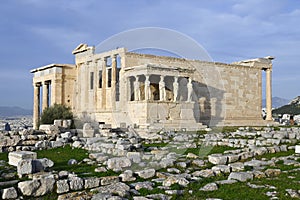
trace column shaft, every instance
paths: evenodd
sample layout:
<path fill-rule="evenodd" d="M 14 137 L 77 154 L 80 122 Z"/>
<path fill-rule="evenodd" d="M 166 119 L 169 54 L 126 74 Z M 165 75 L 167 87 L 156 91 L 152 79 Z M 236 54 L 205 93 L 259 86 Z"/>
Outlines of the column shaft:
<path fill-rule="evenodd" d="M 144 92 L 145 94 L 145 101 L 146 101 L 150 99 L 150 94 L 151 96 L 150 91 L 150 86 L 149 75 L 145 75 L 145 79 L 146 77 L 145 82 Z"/>
<path fill-rule="evenodd" d="M 174 77 L 173 88 L 173 101 L 176 102 L 177 101 L 178 93 L 178 88 L 179 86 L 178 81 L 178 77 Z"/>
<path fill-rule="evenodd" d="M 266 110 L 267 114 L 266 116 L 266 120 L 272 120 L 272 94 L 271 73 L 271 69 L 267 69 L 266 72 Z"/>
<path fill-rule="evenodd" d="M 107 84 L 106 79 L 106 62 L 107 58 L 104 58 L 102 66 L 102 107 L 101 105 L 102 109 L 105 109 L 106 107 L 106 84 L 107 86 L 106 82 Z"/>
<path fill-rule="evenodd" d="M 43 85 L 43 94 L 42 107 L 42 111 L 43 111 L 47 108 L 49 107 L 49 82 L 47 81 L 45 81 Z"/>
<path fill-rule="evenodd" d="M 135 101 L 139 101 L 140 99 L 140 89 L 138 77 L 137 75 L 135 78 L 136 79 L 134 83 L 134 99 Z"/>
<path fill-rule="evenodd" d="M 40 84 L 36 83 L 34 83 L 34 99 L 33 116 L 33 127 L 34 129 L 38 129 L 39 120 L 40 116 Z"/>
<path fill-rule="evenodd" d="M 116 101 L 116 82 L 117 70 L 116 55 L 113 55 L 112 58 L 112 66 L 111 64 L 112 70 L 112 74 L 111 81 L 112 79 L 111 86 L 111 100 L 112 108 L 115 109 L 116 103 L 115 105 Z"/>

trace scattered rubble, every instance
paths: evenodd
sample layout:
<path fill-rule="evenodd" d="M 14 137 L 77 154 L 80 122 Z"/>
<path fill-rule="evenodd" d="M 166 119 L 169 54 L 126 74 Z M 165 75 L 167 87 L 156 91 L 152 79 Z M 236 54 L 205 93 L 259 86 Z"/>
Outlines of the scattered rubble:
<path fill-rule="evenodd" d="M 264 178 L 275 178 L 286 172 L 274 167 L 278 163 L 294 167 L 300 171 L 299 155 L 297 142 L 300 138 L 300 128 L 286 128 L 276 131 L 269 127 L 262 130 L 251 131 L 246 129 L 241 129 L 234 132 L 222 133 L 212 131 L 201 134 L 197 133 L 163 132 L 151 134 L 148 139 L 145 133 L 141 138 L 136 132 L 128 131 L 117 131 L 112 129 L 94 130 L 92 123 L 84 126 L 83 136 L 79 134 L 74 130 L 69 130 L 57 132 L 53 131 L 38 131 L 18 132 L 10 131 L 0 133 L 0 144 L 2 151 L 9 151 L 8 158 L 8 163 L 1 161 L 0 166 L 10 165 L 15 168 L 19 177 L 25 177 L 29 179 L 20 181 L 13 173 L 1 173 L 1 199 L 10 199 L 28 197 L 39 197 L 53 192 L 57 194 L 59 199 L 64 199 L 80 197 L 84 199 L 121 199 L 133 196 L 133 199 L 169 199 L 175 195 L 181 195 L 189 191 L 185 190 L 191 183 L 203 179 L 224 176 L 224 179 L 205 184 L 200 188 L 201 192 L 218 190 L 223 184 L 233 184 L 237 182 L 247 182 L 248 188 L 268 188 L 266 195 L 272 198 L 277 198 L 276 188 L 269 186 L 252 184 L 252 180 Z M 95 172 L 102 172 L 113 171 L 119 174 L 99 177 L 80 177 L 73 173 L 66 171 L 54 171 L 50 169 L 56 164 L 47 158 L 38 158 L 35 150 L 46 149 L 65 146 L 70 145 L 75 148 L 84 148 L 90 152 L 83 161 L 72 159 L 68 161 L 68 165 L 79 165 L 85 163 L 91 165 L 97 165 Z M 256 159 L 266 154 L 273 154 L 290 150 L 295 148 L 295 154 L 289 156 L 275 157 L 271 159 Z M 202 150 L 215 146 L 224 146 L 231 150 L 211 154 Z M 293 198 L 299 198 L 299 191 L 292 189 L 287 189 L 285 194 Z M 142 196 L 140 192 L 144 190 L 153 191 L 155 187 L 163 192 Z M 185 151 L 191 149 L 199 149 L 200 154 Z M 177 185 L 182 189 L 173 189 Z"/>

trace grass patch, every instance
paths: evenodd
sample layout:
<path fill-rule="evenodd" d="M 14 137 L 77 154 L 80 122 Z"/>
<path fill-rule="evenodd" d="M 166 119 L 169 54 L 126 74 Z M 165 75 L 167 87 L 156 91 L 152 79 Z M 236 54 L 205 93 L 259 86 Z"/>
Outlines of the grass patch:
<path fill-rule="evenodd" d="M 160 147 L 164 147 L 168 145 L 168 143 L 148 143 L 150 144 L 143 143 L 142 146 L 146 148 L 151 147 L 158 147 L 159 148 Z"/>
<path fill-rule="evenodd" d="M 95 177 L 109 176 L 118 175 L 118 173 L 116 173 L 110 170 L 106 172 L 95 172 L 96 165 L 89 165 L 85 163 L 81 163 L 77 165 L 68 165 L 68 161 L 71 159 L 75 159 L 80 163 L 83 159 L 88 157 L 88 151 L 83 149 L 76 148 L 72 148 L 72 147 L 68 145 L 68 146 L 50 149 L 46 150 L 36 151 L 38 156 L 38 158 L 47 158 L 53 161 L 54 165 L 51 170 L 60 171 L 66 170 L 67 171 L 76 173 L 79 177 L 86 177 L 97 176 Z"/>
<path fill-rule="evenodd" d="M 4 153 L 0 153 L 0 160 L 4 160 L 4 161 L 8 162 L 8 153 L 6 152 L 2 152 Z"/>
<path fill-rule="evenodd" d="M 221 133 L 219 132 L 223 133 L 226 133 L 235 132 L 241 127 L 233 126 L 226 126 L 222 127 L 214 127 L 212 128 L 212 132 L 217 133 Z"/>
<path fill-rule="evenodd" d="M 260 159 L 261 160 L 263 158 L 270 160 L 271 159 L 274 157 L 281 157 L 288 156 L 294 154 L 295 150 L 291 149 L 287 151 L 283 151 L 274 153 L 269 153 L 259 156 L 255 156 L 256 159 Z"/>
<path fill-rule="evenodd" d="M 270 199 L 263 193 L 267 192 L 265 188 L 261 189 L 252 189 L 247 186 L 246 183 L 242 183 L 238 182 L 238 183 L 225 185 L 221 185 L 217 191 L 213 191 L 209 192 L 199 191 L 200 187 L 196 185 L 194 184 L 191 189 L 193 190 L 193 194 L 188 194 L 190 193 L 185 192 L 183 196 L 177 196 L 173 199 L 179 199 L 184 200 L 189 199 L 193 200 L 198 199 L 196 200 L 211 198 L 219 198 L 225 200 L 232 200 L 232 199 L 236 200 L 245 199 L 250 200 L 254 200 L 258 199 L 265 200 Z M 202 183 L 201 187 L 203 187 Z"/>
<path fill-rule="evenodd" d="M 140 189 L 139 192 L 141 196 L 146 196 L 151 194 L 155 194 L 164 193 L 164 190 L 159 188 L 156 186 L 155 187 L 154 185 L 153 190 L 148 190 L 145 188 Z"/>

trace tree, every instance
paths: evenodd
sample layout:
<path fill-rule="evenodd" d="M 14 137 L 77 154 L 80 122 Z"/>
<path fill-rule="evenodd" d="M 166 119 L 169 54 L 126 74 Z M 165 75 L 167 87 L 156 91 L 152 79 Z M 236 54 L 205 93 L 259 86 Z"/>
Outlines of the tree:
<path fill-rule="evenodd" d="M 53 106 L 46 108 L 43 112 L 41 116 L 40 124 L 53 124 L 55 119 L 69 119 L 73 120 L 73 114 L 70 107 L 68 107 L 64 105 L 58 104 L 54 104 Z"/>

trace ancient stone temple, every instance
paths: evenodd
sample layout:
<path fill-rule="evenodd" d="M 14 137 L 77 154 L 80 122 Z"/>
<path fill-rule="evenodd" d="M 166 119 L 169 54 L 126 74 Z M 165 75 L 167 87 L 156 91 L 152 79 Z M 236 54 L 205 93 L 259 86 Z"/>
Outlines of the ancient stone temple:
<path fill-rule="evenodd" d="M 206 125 L 210 126 L 257 125 L 265 125 L 272 120 L 271 111 L 272 107 L 271 96 L 271 85 L 272 57 L 253 59 L 229 64 L 163 56 L 159 56 L 129 52 L 124 47 L 105 52 L 96 53 L 95 48 L 81 43 L 72 53 L 75 55 L 75 64 L 52 64 L 38 68 L 32 70 L 34 91 L 34 126 L 37 126 L 41 111 L 54 103 L 68 105 L 79 118 L 87 119 L 101 123 L 110 124 L 114 127 L 125 127 L 130 126 L 142 129 L 164 130 L 196 130 L 202 128 Z M 262 71 L 266 71 L 266 91 L 267 117 L 264 121 L 261 116 L 262 100 Z"/>

